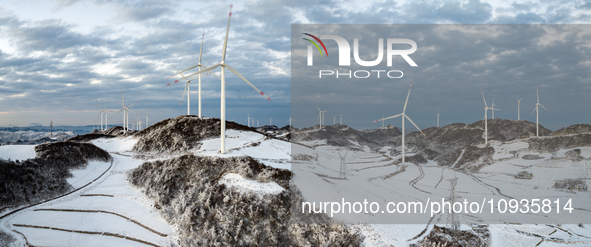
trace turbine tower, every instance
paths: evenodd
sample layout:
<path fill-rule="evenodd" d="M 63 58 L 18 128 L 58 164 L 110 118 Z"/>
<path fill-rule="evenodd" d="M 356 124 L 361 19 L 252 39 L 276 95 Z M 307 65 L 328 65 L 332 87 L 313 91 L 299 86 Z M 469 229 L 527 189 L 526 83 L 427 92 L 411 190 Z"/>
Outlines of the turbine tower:
<path fill-rule="evenodd" d="M 220 153 L 225 154 L 226 152 L 225 142 L 226 116 L 226 108 L 225 85 L 226 87 L 225 78 L 225 69 L 228 69 L 244 81 L 254 89 L 261 95 L 265 98 L 270 101 L 271 99 L 267 96 L 260 90 L 250 82 L 236 70 L 227 64 L 225 63 L 226 51 L 227 46 L 230 23 L 231 18 L 232 14 L 231 10 L 233 5 L 231 5 L 230 8 L 228 23 L 226 31 L 226 35 L 224 40 L 222 52 L 222 58 L 221 62 L 212 66 L 203 69 L 195 73 L 185 76 L 190 80 L 194 79 L 193 76 L 197 76 L 202 73 L 209 72 L 218 67 L 221 67 L 221 124 L 221 132 Z M 190 68 L 185 70 L 186 71 L 192 68 Z"/>
<path fill-rule="evenodd" d="M 203 46 L 204 36 L 204 32 L 203 30 L 202 37 L 202 41 L 199 56 L 199 61 L 197 65 L 188 68 L 182 71 L 180 71 L 173 65 L 176 71 L 177 69 L 177 74 L 172 75 L 171 77 L 174 77 L 176 75 L 180 75 L 186 80 L 186 84 L 185 89 L 183 93 L 181 101 L 181 105 L 184 98 L 185 92 L 187 92 L 187 98 L 188 96 L 187 105 L 187 115 L 190 115 L 190 82 L 195 79 L 198 79 L 198 117 L 201 118 L 201 110 L 202 108 L 201 103 L 202 99 L 201 94 L 202 90 L 201 89 L 201 74 L 198 74 L 198 76 L 190 79 L 187 79 L 182 73 L 195 68 L 198 67 L 200 72 L 204 66 L 202 66 L 201 62 Z M 212 72 L 213 75 L 220 79 L 216 74 Z M 178 83 L 178 80 L 175 80 L 174 83 Z M 170 83 L 168 83 L 167 86 L 170 86 Z"/>
<path fill-rule="evenodd" d="M 402 116 L 402 163 L 406 162 L 405 161 L 405 118 L 409 120 L 426 138 L 426 136 L 422 131 L 405 113 L 408 101 L 412 87 L 412 83 L 411 83 L 408 94 L 407 93 L 407 98 L 404 105 L 403 112 L 400 114 L 377 120 L 376 120 L 371 123 L 379 122 L 377 121 L 383 121 L 389 119 L 396 118 Z"/>
<path fill-rule="evenodd" d="M 439 112 L 438 110 L 437 117 L 437 127 L 439 127 Z"/>
<path fill-rule="evenodd" d="M 539 109 L 538 107 L 540 106 L 550 113 L 550 111 L 544 107 L 544 106 L 539 103 L 539 98 L 538 87 L 536 84 L 536 88 L 537 100 L 536 106 L 530 115 L 533 115 L 533 112 L 536 112 L 536 137 L 539 137 Z"/>
<path fill-rule="evenodd" d="M 336 115 L 334 115 L 333 118 L 333 125 L 336 125 Z"/>
<path fill-rule="evenodd" d="M 345 114 L 340 114 L 339 112 L 340 118 L 340 125 L 342 125 L 342 116 L 347 115 Z"/>
<path fill-rule="evenodd" d="M 518 120 L 520 120 L 520 102 L 523 97 L 522 98 L 518 98 Z"/>

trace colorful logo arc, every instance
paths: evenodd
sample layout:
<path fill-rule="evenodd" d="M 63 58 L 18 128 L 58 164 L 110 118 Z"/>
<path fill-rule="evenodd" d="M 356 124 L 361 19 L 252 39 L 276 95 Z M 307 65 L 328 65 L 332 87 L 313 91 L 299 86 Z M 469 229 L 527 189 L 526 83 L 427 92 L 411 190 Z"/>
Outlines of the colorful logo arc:
<path fill-rule="evenodd" d="M 307 33 L 302 33 L 309 36 L 313 38 L 320 43 L 320 44 L 323 48 L 328 58 L 329 56 L 325 46 L 321 40 L 315 36 Z M 314 45 L 319 51 L 321 55 L 322 57 L 323 55 L 322 50 L 321 50 L 319 45 L 315 42 L 312 40 L 305 38 L 303 38 L 303 39 L 308 41 Z"/>

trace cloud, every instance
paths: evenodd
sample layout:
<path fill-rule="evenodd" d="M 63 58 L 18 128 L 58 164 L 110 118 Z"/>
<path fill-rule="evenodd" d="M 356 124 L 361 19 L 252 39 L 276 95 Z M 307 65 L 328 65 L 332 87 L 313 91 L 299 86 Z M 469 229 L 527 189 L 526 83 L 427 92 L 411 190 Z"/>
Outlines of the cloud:
<path fill-rule="evenodd" d="M 55 0 L 55 8 L 47 10 L 34 8 L 30 9 L 41 20 L 35 21 L 18 14 L 16 5 L 5 4 L 0 13 L 0 30 L 10 49 L 0 48 L 0 110 L 7 107 L 16 110 L 38 111 L 39 119 L 64 111 L 95 110 L 97 99 L 109 108 L 118 108 L 122 88 L 129 102 L 141 100 L 135 107 L 142 110 L 152 109 L 150 114 L 154 121 L 186 113 L 185 105 L 179 106 L 184 84 L 165 86 L 170 80 L 165 79 L 174 72 L 173 64 L 180 70 L 198 63 L 201 44 L 201 34 L 205 28 L 202 63 L 207 66 L 219 62 L 228 19 L 229 3 L 204 1 L 169 1 Z M 290 109 L 292 90 L 289 77 L 292 67 L 290 59 L 291 37 L 291 24 L 302 20 L 314 23 L 382 23 L 387 24 L 432 23 L 556 23 L 589 22 L 590 15 L 587 4 L 576 4 L 564 1 L 498 4 L 475 0 L 465 1 L 363 1 L 351 0 L 291 1 L 255 0 L 236 4 L 231 21 L 226 61 L 273 99 L 270 103 L 264 100 L 249 86 L 231 73 L 227 73 L 228 118 L 236 118 L 248 111 L 258 119 L 287 119 Z M 400 26 L 401 33 L 415 32 L 413 39 L 420 40 L 420 46 L 434 48 L 414 55 L 421 65 L 430 68 L 431 73 L 413 75 L 421 81 L 441 80 L 432 87 L 452 96 L 456 87 L 445 88 L 441 85 L 471 86 L 491 80 L 508 87 L 508 82 L 519 78 L 518 89 L 527 89 L 519 83 L 530 85 L 535 80 L 549 84 L 553 80 L 567 80 L 585 89 L 586 70 L 574 61 L 583 61 L 589 52 L 583 44 L 585 39 L 575 36 L 571 42 L 555 41 L 532 50 L 530 46 L 537 44 L 544 31 L 532 29 L 509 30 L 496 37 L 480 31 L 480 37 L 450 30 L 438 34 L 428 31 L 430 27 Z M 220 81 L 214 77 L 203 77 L 204 111 L 210 116 L 218 116 Z M 108 21 L 99 23 L 89 18 L 85 24 L 70 21 L 67 16 L 56 19 L 49 18 L 72 8 L 90 12 L 97 8 L 110 10 Z M 399 91 L 398 86 L 361 92 L 350 100 L 365 100 L 373 94 L 382 95 L 390 90 Z M 24 119 L 8 116 L 0 119 L 0 126 L 15 123 L 23 125 L 46 120 Z M 94 121 L 95 114 L 80 113 L 80 123 Z M 458 97 L 451 97 L 450 103 L 462 102 Z M 432 102 L 444 96 L 430 95 Z M 473 28 L 494 28 L 494 26 L 477 26 Z M 336 88 L 337 93 L 351 87 Z M 26 97 L 9 97 L 26 93 Z M 192 108 L 196 110 L 196 101 L 192 101 Z M 555 74 L 555 67 L 564 72 Z M 92 26 L 86 31 L 80 26 Z M 500 90 L 495 95 L 509 92 Z"/>

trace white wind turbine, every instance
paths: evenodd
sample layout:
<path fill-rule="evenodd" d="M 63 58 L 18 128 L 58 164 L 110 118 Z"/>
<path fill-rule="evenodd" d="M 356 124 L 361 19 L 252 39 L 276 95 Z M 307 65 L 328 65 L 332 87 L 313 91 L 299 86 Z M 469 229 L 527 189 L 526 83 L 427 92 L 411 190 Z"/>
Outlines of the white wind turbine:
<path fill-rule="evenodd" d="M 144 117 L 146 121 L 146 123 L 145 127 L 147 128 L 149 125 L 149 116 L 148 118 L 149 109 Z"/>
<path fill-rule="evenodd" d="M 437 117 L 437 127 L 439 127 L 439 112 L 438 110 Z"/>
<path fill-rule="evenodd" d="M 492 115 L 492 119 L 495 119 L 494 115 L 494 111 L 496 110 L 498 111 L 502 111 L 501 109 L 495 108 L 493 107 L 497 106 L 498 107 L 494 102 L 494 95 L 492 98 L 492 104 L 490 110 L 491 108 Z"/>
<path fill-rule="evenodd" d="M 322 111 L 316 104 L 317 109 L 319 110 L 319 114 L 317 119 L 319 120 L 319 129 L 321 129 L 323 125 L 323 121 L 324 113 L 328 111 Z"/>
<path fill-rule="evenodd" d="M 336 125 L 336 115 L 334 115 L 333 118 L 333 125 Z"/>
<path fill-rule="evenodd" d="M 287 122 L 289 122 L 290 130 L 292 128 L 292 124 L 293 118 L 292 120 L 291 115 L 289 115 L 289 118 Z"/>
<path fill-rule="evenodd" d="M 533 115 L 533 112 L 536 112 L 536 137 L 540 136 L 539 135 L 539 110 L 538 106 L 540 106 L 550 113 L 550 111 L 544 107 L 544 106 L 539 103 L 539 98 L 538 87 L 536 84 L 536 88 L 537 100 L 536 106 L 530 115 Z"/>
<path fill-rule="evenodd" d="M 247 115 L 247 120 L 246 118 L 247 122 L 247 126 L 250 127 L 251 127 L 251 118 L 254 122 L 254 118 L 250 117 L 248 112 Z"/>
<path fill-rule="evenodd" d="M 342 116 L 347 115 L 345 114 L 340 114 L 339 112 L 340 118 L 340 125 L 342 125 Z"/>
<path fill-rule="evenodd" d="M 409 120 L 426 138 L 426 136 L 422 131 L 405 113 L 408 101 L 412 87 L 412 83 L 411 83 L 408 94 L 407 93 L 407 98 L 404 105 L 403 112 L 399 114 L 385 118 L 380 119 L 372 122 L 373 123 L 380 121 L 384 121 L 385 120 L 395 118 L 402 116 L 402 163 L 406 162 L 405 161 L 405 118 Z"/>
<path fill-rule="evenodd" d="M 103 108 L 105 107 L 101 108 L 101 107 L 97 100 L 94 101 L 96 101 L 98 106 L 100 110 L 99 115 L 98 113 L 97 120 L 100 116 L 100 122 L 101 120 L 100 127 L 101 125 L 100 129 L 103 130 L 104 130 L 103 125 L 103 118 L 106 112 L 107 111 Z"/>
<path fill-rule="evenodd" d="M 520 120 L 520 102 L 523 97 L 519 98 L 518 99 L 518 120 Z"/>
<path fill-rule="evenodd" d="M 124 131 L 125 133 L 128 129 L 129 122 L 128 115 L 129 111 L 130 111 L 137 114 L 137 113 L 129 109 L 130 108 L 134 105 L 140 102 L 138 101 L 128 107 L 126 106 L 125 105 L 123 93 L 123 89 L 122 92 L 122 102 L 117 102 L 121 104 L 123 108 L 116 113 L 113 117 L 117 115 L 119 113 L 123 111 L 123 123 Z"/>
<path fill-rule="evenodd" d="M 489 109 L 493 110 L 493 108 L 489 108 L 487 105 L 483 92 L 482 88 L 480 88 L 481 90 L 481 94 L 482 94 L 485 105 L 485 109 L 484 107 L 485 113 L 484 117 L 485 127 L 485 145 L 487 145 L 488 134 L 487 125 L 487 112 Z"/>
<path fill-rule="evenodd" d="M 202 110 L 201 103 L 202 99 L 201 94 L 202 90 L 201 89 L 201 74 L 198 74 L 198 76 L 190 79 L 187 79 L 182 73 L 195 68 L 198 67 L 200 72 L 203 67 L 201 63 L 204 36 L 204 32 L 203 30 L 202 37 L 202 41 L 199 56 L 199 61 L 197 65 L 188 68 L 182 71 L 179 71 L 173 64 L 173 66 L 178 73 L 170 77 L 173 77 L 180 74 L 186 81 L 186 84 L 185 89 L 182 96 L 181 103 L 181 105 L 184 98 L 185 93 L 187 93 L 187 115 L 190 115 L 190 82 L 195 79 L 198 79 L 198 117 L 201 118 L 201 108 Z M 220 79 L 216 74 L 212 72 L 213 75 Z M 170 83 L 168 83 L 167 86 L 170 86 Z M 175 83 L 179 81 L 177 80 L 176 79 Z"/>
<path fill-rule="evenodd" d="M 270 101 L 271 99 L 267 96 L 260 90 L 250 82 L 236 70 L 227 64 L 225 62 L 226 51 L 229 31 L 230 23 L 232 12 L 231 13 L 232 5 L 231 6 L 226 33 L 223 46 L 222 53 L 222 61 L 219 63 L 201 70 L 200 66 L 200 71 L 186 76 L 190 80 L 195 79 L 191 77 L 202 74 L 202 73 L 211 71 L 217 67 L 221 67 L 221 131 L 221 144 L 220 153 L 226 153 L 225 142 L 226 109 L 225 90 L 225 69 L 228 69 L 244 81 L 254 89 L 261 95 L 265 98 Z"/>

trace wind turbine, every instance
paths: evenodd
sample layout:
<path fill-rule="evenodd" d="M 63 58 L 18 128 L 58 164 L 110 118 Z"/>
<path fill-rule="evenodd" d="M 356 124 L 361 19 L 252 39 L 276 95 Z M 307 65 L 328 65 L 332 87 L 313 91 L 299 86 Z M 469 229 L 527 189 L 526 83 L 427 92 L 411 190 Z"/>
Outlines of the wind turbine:
<path fill-rule="evenodd" d="M 181 103 L 182 105 L 182 101 L 184 98 L 185 92 L 187 92 L 187 115 L 190 115 L 190 82 L 193 80 L 198 78 L 198 117 L 201 118 L 201 108 L 202 110 L 201 103 L 201 74 L 198 74 L 198 76 L 194 78 L 188 79 L 182 73 L 195 68 L 198 67 L 200 72 L 204 67 L 201 63 L 203 46 L 204 36 L 204 32 L 203 30 L 202 37 L 202 41 L 199 56 L 199 60 L 198 64 L 182 71 L 179 71 L 173 64 L 173 66 L 178 73 L 170 77 L 173 77 L 178 74 L 179 74 L 186 80 L 186 84 L 185 89 L 182 96 Z M 220 79 L 216 74 L 212 72 L 213 75 Z M 167 86 L 170 86 L 170 83 L 168 83 Z M 179 81 L 177 80 L 176 79 L 175 83 Z"/>
<path fill-rule="evenodd" d="M 538 106 L 540 106 L 550 113 L 550 111 L 544 107 L 544 106 L 539 103 L 539 98 L 538 87 L 536 84 L 536 88 L 537 100 L 536 106 L 530 115 L 533 115 L 533 112 L 536 112 L 536 137 L 540 136 L 539 135 L 539 110 Z"/>
<path fill-rule="evenodd" d="M 289 122 L 290 130 L 292 128 L 292 124 L 293 118 L 292 120 L 291 115 L 289 115 L 289 118 L 287 122 Z"/>
<path fill-rule="evenodd" d="M 437 117 L 437 127 L 439 127 L 439 112 L 438 110 Z"/>
<path fill-rule="evenodd" d="M 244 81 L 254 89 L 261 95 L 265 98 L 270 101 L 270 97 L 266 96 L 264 93 L 251 83 L 243 76 L 236 70 L 227 64 L 225 62 L 226 51 L 231 17 L 232 15 L 231 10 L 233 6 L 231 4 L 230 9 L 228 23 L 222 51 L 222 58 L 221 62 L 212 66 L 203 69 L 195 73 L 191 74 L 187 76 L 188 80 L 193 80 L 191 77 L 199 75 L 202 73 L 211 71 L 217 67 L 221 67 L 221 126 L 221 132 L 220 153 L 224 154 L 226 153 L 225 142 L 226 109 L 225 90 L 225 69 L 227 68 L 236 75 Z M 185 72 L 191 68 L 184 70 Z"/>
<path fill-rule="evenodd" d="M 405 118 L 409 120 L 422 134 L 426 137 L 426 136 L 422 131 L 405 113 L 408 101 L 412 87 L 412 83 L 411 83 L 408 94 L 407 93 L 407 98 L 404 105 L 403 112 L 399 114 L 385 118 L 380 119 L 372 122 L 373 123 L 380 121 L 384 121 L 384 120 L 396 118 L 402 116 L 402 163 L 406 162 L 405 161 Z"/>
<path fill-rule="evenodd" d="M 502 111 L 501 109 L 495 108 L 493 107 L 497 106 L 498 107 L 494 102 L 494 95 L 492 99 L 492 104 L 490 110 L 491 108 L 492 114 L 492 119 L 495 119 L 494 115 L 494 111 L 496 110 L 498 111 Z"/>
<path fill-rule="evenodd" d="M 523 97 L 519 98 L 518 99 L 518 120 L 520 120 L 520 102 Z"/>
<path fill-rule="evenodd" d="M 250 127 L 251 127 L 251 118 L 254 122 L 254 118 L 250 117 L 248 112 L 247 114 L 247 126 Z"/>
<path fill-rule="evenodd" d="M 149 109 L 144 117 L 146 121 L 146 129 L 149 125 L 149 116 L 148 118 Z"/>
<path fill-rule="evenodd" d="M 340 125 L 342 125 L 342 116 L 347 115 L 345 114 L 340 114 L 339 112 L 340 118 Z"/>
<path fill-rule="evenodd" d="M 319 114 L 317 119 L 319 119 L 319 129 L 321 129 L 323 124 L 323 120 L 324 112 L 327 112 L 325 111 L 321 111 L 319 107 L 316 104 L 317 109 L 319 110 Z"/>
<path fill-rule="evenodd" d="M 97 120 L 100 116 L 100 119 L 101 123 L 100 121 L 101 130 L 104 130 L 103 125 L 103 116 L 104 116 L 106 112 L 104 108 L 105 107 L 101 108 L 101 107 L 97 100 L 94 101 L 96 101 L 98 106 L 100 110 L 99 115 L 98 113 Z M 95 120 L 96 122 L 96 119 Z"/>
<path fill-rule="evenodd" d="M 117 102 L 121 104 L 123 108 L 116 113 L 113 117 L 117 115 L 119 113 L 123 111 L 123 122 L 124 132 L 126 132 L 128 128 L 129 123 L 128 118 L 128 112 L 130 111 L 137 114 L 137 113 L 129 109 L 130 108 L 134 105 L 140 102 L 138 101 L 136 102 L 129 106 L 130 107 L 125 106 L 123 91 L 122 89 L 122 102 Z"/>
<path fill-rule="evenodd" d="M 333 125 L 336 125 L 336 115 L 334 115 L 333 118 Z"/>
<path fill-rule="evenodd" d="M 481 94 L 482 94 L 485 105 L 485 109 L 484 107 L 485 113 L 484 117 L 485 125 L 485 145 L 487 145 L 487 136 L 488 138 L 487 131 L 487 111 L 490 109 L 494 112 L 493 108 L 490 108 L 487 105 L 483 92 L 482 88 L 480 88 L 481 90 Z"/>

